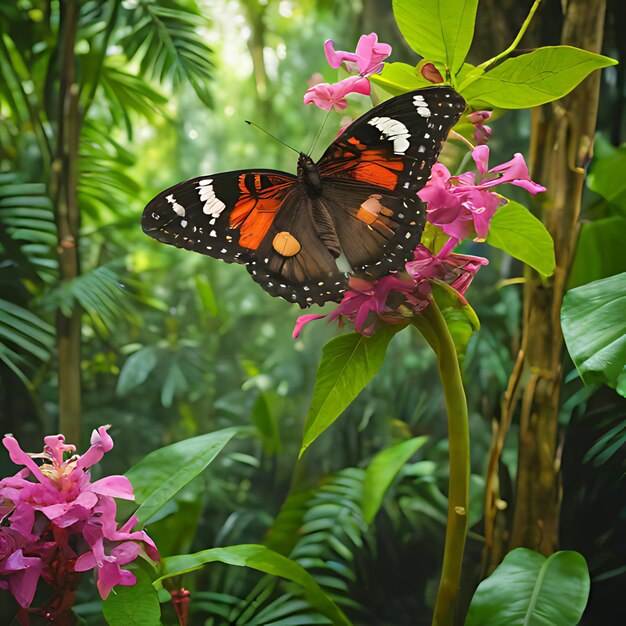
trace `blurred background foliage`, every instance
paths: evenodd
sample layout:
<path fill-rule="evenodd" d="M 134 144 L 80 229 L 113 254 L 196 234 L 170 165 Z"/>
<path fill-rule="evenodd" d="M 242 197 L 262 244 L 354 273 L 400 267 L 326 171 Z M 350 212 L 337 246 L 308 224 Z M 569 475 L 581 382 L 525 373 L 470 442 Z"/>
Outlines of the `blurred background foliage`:
<path fill-rule="evenodd" d="M 144 204 L 163 188 L 194 175 L 251 167 L 295 170 L 294 154 L 242 122 L 248 118 L 306 152 L 324 116 L 301 100 L 314 71 L 333 81 L 321 44 L 331 37 L 339 49 L 352 49 L 361 33 L 374 31 L 394 48 L 392 61 L 418 61 L 396 31 L 389 0 L 268 0 L 89 0 L 78 2 L 20 0 L 0 5 L 0 415 L 3 432 L 13 432 L 28 451 L 40 448 L 42 435 L 59 430 L 59 316 L 79 315 L 82 342 L 80 360 L 83 448 L 92 428 L 109 422 L 117 446 L 102 462 L 106 473 L 122 473 L 153 448 L 231 425 L 245 427 L 238 439 L 149 528 L 163 555 L 237 543 L 264 542 L 282 531 L 277 515 L 285 499 L 302 525 L 293 529 L 291 552 L 359 623 L 382 625 L 428 623 L 438 578 L 445 525 L 447 471 L 446 420 L 433 356 L 418 335 L 407 330 L 395 337 L 380 374 L 294 468 L 321 347 L 337 330 L 320 321 L 294 342 L 290 333 L 299 311 L 282 300 L 270 298 L 249 279 L 246 270 L 158 244 L 142 234 L 139 223 Z M 623 474 L 624 410 L 616 393 L 604 386 L 583 387 L 571 362 L 567 362 L 561 409 L 563 456 L 562 548 L 577 549 L 586 556 L 592 575 L 592 594 L 585 624 L 618 624 L 619 580 L 623 574 L 624 508 L 619 489 Z M 521 314 L 520 265 L 487 245 L 471 245 L 466 251 L 490 257 L 467 294 L 483 325 L 470 344 L 464 365 L 471 417 L 472 467 L 472 531 L 467 550 L 465 597 L 468 602 L 480 569 L 483 474 L 491 440 L 491 420 L 497 415 L 519 342 Z M 609 2 L 604 53 L 623 63 L 603 71 L 597 159 L 591 166 L 580 245 L 571 280 L 573 287 L 624 270 L 623 240 L 626 196 L 616 181 L 623 180 L 624 142 L 624 4 Z M 291 587 L 242 569 L 213 565 L 183 583 L 192 588 L 192 624 L 326 624 Z M 77 9 L 74 60 L 77 95 L 78 170 L 67 172 L 78 196 L 78 273 L 70 278 L 58 267 L 59 209 L 54 187 L 63 108 L 63 14 L 71 4 Z M 367 526 L 357 503 L 364 469 L 377 451 L 418 434 L 430 439 L 396 479 L 374 524 Z M 483 1 L 471 58 L 482 61 L 509 44 L 530 3 Z M 505 161 L 528 145 L 529 112 L 514 112 L 493 123 L 492 163 Z M 503 456 L 502 483 L 515 481 L 515 423 Z M 85 584 L 80 612 L 89 624 L 102 623 L 92 589 Z M 550 0 L 531 35 L 549 45 L 541 31 L 547 19 L 559 19 L 558 2 Z M 333 114 L 323 133 L 319 150 L 347 120 Z M 356 99 L 345 114 L 356 118 L 370 103 Z M 12 471 L 3 454 L 2 476 Z M 452 166 L 458 156 L 452 151 L 444 156 Z"/>

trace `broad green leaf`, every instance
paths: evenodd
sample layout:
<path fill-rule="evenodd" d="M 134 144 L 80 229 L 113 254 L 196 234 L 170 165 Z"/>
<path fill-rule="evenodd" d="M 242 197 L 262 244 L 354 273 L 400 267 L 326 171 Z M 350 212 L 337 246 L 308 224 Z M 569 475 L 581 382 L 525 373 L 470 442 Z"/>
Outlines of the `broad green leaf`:
<path fill-rule="evenodd" d="M 417 72 L 416 67 L 405 63 L 397 62 L 392 63 L 385 63 L 381 74 L 373 74 L 370 78 L 375 84 L 379 85 L 389 93 L 395 96 L 414 90 L 431 86 L 433 85 Z"/>
<path fill-rule="evenodd" d="M 508 554 L 490 577 L 481 582 L 472 600 L 465 626 L 571 626 L 577 624 L 586 605 L 590 586 L 588 570 L 584 557 L 575 551 L 560 551 L 547 558 L 536 552 L 523 548 L 517 548 Z"/>
<path fill-rule="evenodd" d="M 551 275 L 555 267 L 554 244 L 552 238 L 541 221 L 536 218 L 529 210 L 517 202 L 510 201 L 495 213 L 491 221 L 487 240 L 489 244 L 506 252 L 515 258 L 519 259 L 545 276 Z"/>
<path fill-rule="evenodd" d="M 597 280 L 618 274 L 626 271 L 626 227 L 626 217 L 614 216 L 583 223 L 580 232 L 569 282 L 569 289 Z M 626 179 L 626 175 L 620 177 Z"/>
<path fill-rule="evenodd" d="M 362 506 L 363 518 L 368 525 L 373 522 L 380 508 L 385 494 L 394 478 L 414 453 L 425 444 L 428 438 L 423 435 L 397 444 L 378 453 L 372 460 L 366 470 L 363 488 Z"/>
<path fill-rule="evenodd" d="M 393 0 L 393 8 L 395 19 L 402 34 L 412 49 L 429 61 L 443 65 L 454 76 L 461 67 L 472 43 L 478 0 Z"/>
<path fill-rule="evenodd" d="M 537 49 L 529 53 L 508 59 L 480 76 L 465 87 L 461 86 L 463 96 L 469 102 L 508 109 L 517 109 L 534 107 L 561 98 L 572 90 L 588 75 L 594 70 L 616 64 L 613 59 L 570 46 L 550 46 Z"/>
<path fill-rule="evenodd" d="M 305 596 L 312 605 L 332 620 L 333 624 L 349 626 L 350 622 L 341 610 L 328 595 L 324 593 L 312 577 L 297 563 L 261 545 L 249 544 L 245 544 L 219 548 L 208 549 L 194 554 L 176 556 L 163 559 L 160 563 L 162 568 L 160 577 L 154 582 L 159 584 L 165 579 L 181 575 L 201 568 L 208 563 L 217 562 L 243 567 L 248 567 L 274 576 L 278 576 L 294 582 L 303 588 Z"/>
<path fill-rule="evenodd" d="M 142 384 L 157 365 L 158 359 L 157 348 L 153 346 L 147 346 L 130 355 L 122 367 L 118 380 L 116 390 L 117 394 L 122 395 Z"/>
<path fill-rule="evenodd" d="M 103 603 L 102 608 L 108 626 L 154 626 L 160 624 L 161 611 L 157 593 L 148 576 L 143 570 L 135 569 L 133 572 L 138 580 L 133 586 L 116 586 Z"/>
<path fill-rule="evenodd" d="M 586 182 L 589 188 L 603 197 L 612 204 L 620 208 L 623 213 L 626 213 L 626 176 L 623 175 L 626 170 L 626 144 L 618 148 L 612 148 L 610 155 L 603 158 L 594 158 Z"/>
<path fill-rule="evenodd" d="M 266 452 L 270 454 L 276 454 L 281 451 L 282 447 L 279 428 L 275 413 L 271 406 L 271 399 L 268 393 L 264 392 L 260 392 L 255 401 L 252 410 L 252 423 L 256 426 L 263 443 Z"/>
<path fill-rule="evenodd" d="M 458 356 L 461 361 L 464 357 L 468 342 L 472 336 L 480 327 L 479 319 L 473 309 L 461 295 L 449 285 L 443 282 L 437 281 L 432 287 L 433 296 L 447 324 Z"/>
<path fill-rule="evenodd" d="M 561 322 L 565 341 L 569 352 L 585 384 L 601 382 L 615 388 L 621 395 L 626 396 L 626 272 L 608 278 L 596 281 L 568 291 L 565 296 L 561 312 Z"/>
<path fill-rule="evenodd" d="M 131 468 L 125 474 L 132 484 L 136 500 L 140 505 L 136 512 L 140 526 L 148 520 L 181 489 L 207 467 L 236 433 L 235 429 L 229 428 L 181 441 L 153 451 Z"/>
<path fill-rule="evenodd" d="M 357 396 L 378 371 L 382 365 L 388 344 L 393 336 L 402 326 L 386 326 L 375 332 L 373 336 L 367 337 L 355 332 L 337 337 L 331 340 L 324 346 L 321 360 L 319 364 L 311 403 L 304 428 L 303 441 L 299 456 L 301 457 L 308 446 L 332 424 Z"/>

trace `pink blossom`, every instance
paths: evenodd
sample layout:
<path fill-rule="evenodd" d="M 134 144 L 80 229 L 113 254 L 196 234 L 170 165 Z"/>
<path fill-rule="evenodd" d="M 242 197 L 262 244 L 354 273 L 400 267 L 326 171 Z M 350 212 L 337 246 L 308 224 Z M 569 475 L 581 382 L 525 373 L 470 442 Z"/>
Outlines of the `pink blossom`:
<path fill-rule="evenodd" d="M 7 543 L 17 543 L 14 538 L 7 539 L 7 535 L 12 534 L 20 535 L 9 528 L 0 527 L 0 589 L 8 590 L 23 609 L 29 607 L 35 594 L 39 578 L 42 572 L 43 565 L 42 558 L 25 556 L 22 547 L 15 547 L 11 550 Z"/>
<path fill-rule="evenodd" d="M 545 187 L 531 181 L 528 170 L 522 155 L 517 152 L 512 160 L 488 170 L 489 148 L 485 145 L 475 147 L 472 153 L 479 174 L 478 181 L 474 172 L 467 172 L 453 177 L 443 164 L 438 163 L 433 166 L 428 183 L 418 194 L 421 199 L 428 204 L 428 221 L 441 227 L 446 234 L 459 240 L 475 235 L 477 240 L 485 240 L 488 234 L 490 222 L 498 207 L 506 203 L 506 199 L 494 192 L 490 191 L 492 187 L 505 183 L 509 183 L 523 188 L 533 194 L 545 191 Z"/>
<path fill-rule="evenodd" d="M 292 337 L 297 338 L 304 327 L 312 321 L 327 317 L 329 322 L 337 319 L 341 328 L 346 322 L 353 324 L 356 331 L 364 335 L 371 335 L 381 323 L 396 325 L 408 322 L 410 318 L 424 310 L 428 306 L 431 289 L 430 280 L 444 281 L 461 294 L 465 292 L 479 268 L 489 262 L 481 257 L 452 253 L 452 249 L 459 243 L 456 239 L 450 239 L 438 253 L 434 254 L 421 244 L 414 251 L 415 259 L 405 264 L 406 274 L 395 273 L 372 282 L 356 277 L 349 278 L 349 289 L 345 294 L 340 304 L 328 315 L 310 314 L 298 317 Z"/>
<path fill-rule="evenodd" d="M 367 76 L 371 74 L 380 72 L 383 66 L 383 62 L 391 53 L 392 49 L 390 45 L 378 42 L 378 38 L 376 33 L 361 36 L 357 45 L 355 53 L 344 51 L 335 51 L 333 40 L 327 40 L 324 45 L 327 60 L 330 66 L 337 69 L 344 61 L 349 72 L 357 72 L 362 76 Z"/>
<path fill-rule="evenodd" d="M 45 445 L 42 454 L 26 454 L 15 438 L 8 434 L 3 441 L 12 461 L 26 467 L 13 476 L 0 480 L 0 497 L 4 539 L 0 535 L 0 588 L 8 589 L 24 608 L 31 604 L 40 575 L 55 589 L 55 608 L 50 614 L 59 614 L 70 609 L 78 573 L 99 566 L 99 590 L 104 598 L 115 584 L 134 584 L 134 575 L 119 568 L 136 558 L 141 552 L 153 560 L 160 558 L 155 545 L 144 531 L 131 531 L 138 521 L 133 515 L 122 528 L 117 528 L 115 498 L 134 500 L 131 483 L 123 476 L 108 476 L 91 483 L 89 470 L 113 447 L 113 441 L 107 432 L 108 425 L 93 431 L 90 447 L 84 455 L 76 455 L 74 446 L 66 444 L 62 435 L 44 437 Z M 42 460 L 39 466 L 34 459 Z"/>
<path fill-rule="evenodd" d="M 325 83 L 319 83 L 308 89 L 304 97 L 304 104 L 312 104 L 324 110 L 329 111 L 332 107 L 336 112 L 345 109 L 348 105 L 346 96 L 351 93 L 359 93 L 365 95 L 369 95 L 371 87 L 369 81 L 365 78 L 358 76 L 352 76 L 333 84 Z"/>
<path fill-rule="evenodd" d="M 491 135 L 491 127 L 484 125 L 490 118 L 492 114 L 490 111 L 481 110 L 470 113 L 467 117 L 469 122 L 475 126 L 473 137 L 475 145 L 483 145 L 487 143 Z"/>

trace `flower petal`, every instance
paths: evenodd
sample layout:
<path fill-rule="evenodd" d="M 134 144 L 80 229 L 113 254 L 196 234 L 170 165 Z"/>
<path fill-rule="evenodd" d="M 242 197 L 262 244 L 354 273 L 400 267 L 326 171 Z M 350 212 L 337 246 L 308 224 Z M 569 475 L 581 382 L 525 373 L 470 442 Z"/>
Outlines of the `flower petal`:
<path fill-rule="evenodd" d="M 292 339 L 297 339 L 305 325 L 309 323 L 314 320 L 319 319 L 326 317 L 325 315 L 317 314 L 306 314 L 298 317 L 292 335 Z"/>

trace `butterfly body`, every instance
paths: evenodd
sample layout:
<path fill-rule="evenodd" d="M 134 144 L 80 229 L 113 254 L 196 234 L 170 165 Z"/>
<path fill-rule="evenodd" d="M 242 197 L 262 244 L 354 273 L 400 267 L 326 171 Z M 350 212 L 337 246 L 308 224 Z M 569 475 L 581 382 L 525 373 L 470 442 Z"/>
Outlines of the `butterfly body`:
<path fill-rule="evenodd" d="M 420 240 L 426 218 L 424 207 L 416 194 L 426 183 L 447 134 L 465 108 L 464 100 L 450 87 L 433 87 L 398 96 L 379 105 L 351 124 L 329 147 L 317 163 L 304 153 L 299 154 L 296 175 L 274 170 L 250 170 L 229 172 L 191 179 L 165 190 L 147 205 L 142 220 L 143 231 L 160 241 L 232 262 L 244 263 L 253 279 L 269 293 L 305 307 L 341 298 L 351 274 L 372 280 L 402 267 Z"/>

